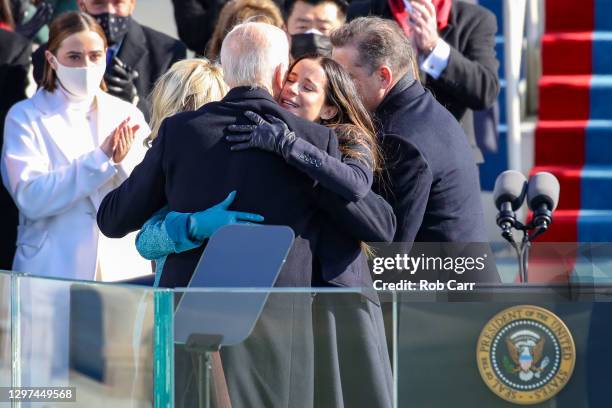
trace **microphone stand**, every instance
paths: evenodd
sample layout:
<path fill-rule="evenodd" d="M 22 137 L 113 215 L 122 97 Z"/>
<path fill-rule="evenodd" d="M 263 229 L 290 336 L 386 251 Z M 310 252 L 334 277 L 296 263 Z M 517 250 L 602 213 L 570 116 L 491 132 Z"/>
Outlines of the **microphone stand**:
<path fill-rule="evenodd" d="M 514 228 L 523 232 L 523 236 L 520 245 L 515 241 L 511 232 L 509 229 L 504 228 L 502 235 L 512 246 L 516 251 L 519 269 L 519 279 L 520 283 L 528 283 L 528 262 L 531 243 L 534 239 L 545 232 L 549 226 L 548 220 L 535 224 L 533 220 L 528 224 L 524 224 L 518 221 L 515 221 L 513 226 Z M 531 234 L 530 231 L 534 231 Z"/>

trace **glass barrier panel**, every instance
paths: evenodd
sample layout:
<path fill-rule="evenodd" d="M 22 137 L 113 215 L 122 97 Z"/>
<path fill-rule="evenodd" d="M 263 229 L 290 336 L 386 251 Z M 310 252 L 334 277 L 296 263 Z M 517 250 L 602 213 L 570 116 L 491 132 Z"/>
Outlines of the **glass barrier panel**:
<path fill-rule="evenodd" d="M 0 387 L 10 387 L 12 379 L 11 375 L 12 373 L 11 369 L 12 343 L 11 338 L 12 334 L 11 307 L 11 274 L 7 271 L 0 271 Z M 0 401 L 0 407 L 9 407 L 10 403 L 4 401 Z"/>
<path fill-rule="evenodd" d="M 359 290 L 347 289 L 276 288 L 272 289 L 213 289 L 175 290 L 177 307 L 175 312 L 176 406 L 197 406 L 200 395 L 211 396 L 213 407 L 228 400 L 236 407 L 391 407 L 393 395 L 391 366 L 379 299 L 363 296 Z M 211 368 L 207 375 L 211 382 L 206 381 L 206 370 L 199 377 L 197 368 L 208 362 Z M 210 384 L 208 394 L 205 385 Z"/>
<path fill-rule="evenodd" d="M 371 281 L 364 279 L 362 288 L 224 288 L 152 289 L 140 286 L 46 279 L 0 272 L 0 386 L 42 387 L 59 386 L 76 387 L 76 406 L 193 407 L 212 399 L 212 406 L 257 407 L 413 407 L 512 407 L 518 403 L 542 407 L 609 407 L 607 392 L 612 381 L 612 245 L 604 243 L 535 243 L 531 245 L 527 260 L 528 284 L 518 282 L 520 265 L 516 249 L 510 244 L 465 245 L 413 244 L 407 253 L 391 246 L 376 249 L 370 260 Z M 481 271 L 473 270 L 482 261 Z"/>
<path fill-rule="evenodd" d="M 291 288 L 257 289 L 176 289 L 174 323 L 176 362 L 176 406 L 197 406 L 199 396 L 210 397 L 214 406 L 228 399 L 236 406 L 288 406 L 410 407 L 472 407 L 479 406 L 507 408 L 526 403 L 538 407 L 605 407 L 611 381 L 612 349 L 612 285 L 569 283 L 554 284 L 489 284 L 461 293 L 444 289 L 421 291 L 379 291 L 374 293 L 352 289 Z"/>
<path fill-rule="evenodd" d="M 155 347 L 154 316 L 155 296 L 152 290 L 136 286 L 49 279 L 20 275 L 16 280 L 19 312 L 16 317 L 19 325 L 19 353 L 14 365 L 19 371 L 17 387 L 70 387 L 76 397 L 71 406 L 86 407 L 152 407 L 154 399 L 153 383 Z M 56 406 L 57 402 L 48 402 L 49 406 Z"/>
<path fill-rule="evenodd" d="M 405 292 L 394 294 L 396 302 L 388 305 L 397 313 L 397 362 L 398 406 L 509 408 L 527 404 L 539 407 L 607 407 L 612 375 L 609 368 L 612 364 L 612 286 L 566 283 L 562 284 L 492 285 L 459 295 L 455 292 L 440 290 L 432 297 L 431 293 Z M 393 297 L 392 293 L 382 297 Z"/>

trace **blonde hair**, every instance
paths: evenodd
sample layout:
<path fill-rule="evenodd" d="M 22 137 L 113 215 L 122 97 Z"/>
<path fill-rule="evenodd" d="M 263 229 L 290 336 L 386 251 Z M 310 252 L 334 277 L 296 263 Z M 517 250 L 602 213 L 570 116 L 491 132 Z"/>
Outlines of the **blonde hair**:
<path fill-rule="evenodd" d="M 208 58 L 214 61 L 218 59 L 220 52 L 222 43 L 226 35 L 237 25 L 246 22 L 264 22 L 281 28 L 285 27 L 281 12 L 275 3 L 271 0 L 231 0 L 224 5 L 219 15 L 218 21 L 207 48 L 206 55 Z"/>
<path fill-rule="evenodd" d="M 145 146 L 149 147 L 157 135 L 160 125 L 164 119 L 179 112 L 194 111 L 209 102 L 217 101 L 223 98 L 228 90 L 227 85 L 225 84 L 221 67 L 202 57 L 201 59 L 186 59 L 174 63 L 170 69 L 158 79 L 153 90 L 150 95 L 151 107 L 151 119 L 150 123 L 151 133 L 144 141 Z"/>

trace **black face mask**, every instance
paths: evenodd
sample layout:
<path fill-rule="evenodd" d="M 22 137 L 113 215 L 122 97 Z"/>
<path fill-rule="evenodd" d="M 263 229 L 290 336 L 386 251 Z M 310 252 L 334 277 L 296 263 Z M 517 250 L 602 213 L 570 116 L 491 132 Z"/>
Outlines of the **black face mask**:
<path fill-rule="evenodd" d="M 291 36 L 291 54 L 294 60 L 306 55 L 317 55 L 331 57 L 332 47 L 329 37 L 320 34 L 310 33 L 305 34 L 295 34 Z"/>
<path fill-rule="evenodd" d="M 110 13 L 107 12 L 95 15 L 92 15 L 103 29 L 108 41 L 109 45 L 113 45 L 119 42 L 128 31 L 130 16 L 125 17 Z"/>

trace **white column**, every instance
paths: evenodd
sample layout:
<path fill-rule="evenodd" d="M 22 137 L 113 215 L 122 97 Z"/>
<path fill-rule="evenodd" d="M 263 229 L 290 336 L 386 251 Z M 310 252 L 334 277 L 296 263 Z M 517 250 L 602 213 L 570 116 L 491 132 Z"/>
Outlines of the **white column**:
<path fill-rule="evenodd" d="M 504 69 L 506 82 L 506 114 L 508 131 L 507 134 L 508 156 L 509 169 L 521 171 L 521 140 L 519 87 L 522 47 L 526 7 L 526 0 L 504 0 L 504 11 L 503 15 L 504 25 L 504 40 L 505 65 Z"/>

